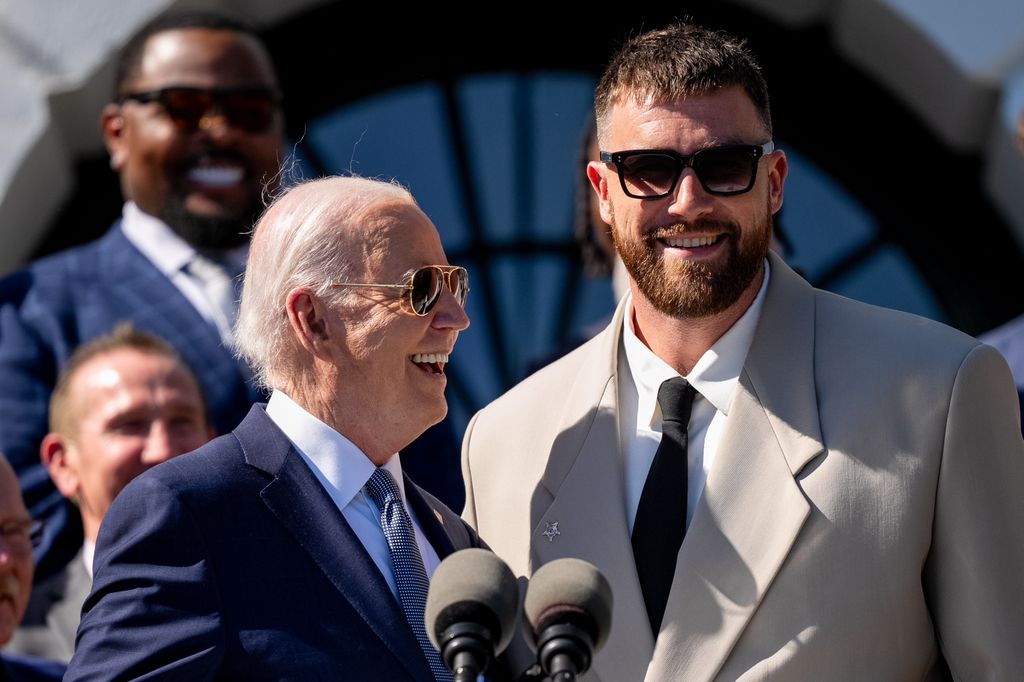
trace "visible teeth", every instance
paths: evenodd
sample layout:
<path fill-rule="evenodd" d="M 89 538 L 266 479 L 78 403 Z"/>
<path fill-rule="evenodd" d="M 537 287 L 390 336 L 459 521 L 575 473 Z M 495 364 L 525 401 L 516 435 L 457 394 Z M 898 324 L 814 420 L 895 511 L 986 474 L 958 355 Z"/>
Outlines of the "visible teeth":
<path fill-rule="evenodd" d="M 244 173 L 242 168 L 234 166 L 203 166 L 191 168 L 186 175 L 190 181 L 199 184 L 218 187 L 231 186 L 239 183 L 243 178 Z"/>
<path fill-rule="evenodd" d="M 677 237 L 670 237 L 665 239 L 666 244 L 671 247 L 678 248 L 691 248 L 709 246 L 717 240 L 717 237 L 699 237 L 695 238 Z"/>
<path fill-rule="evenodd" d="M 444 363 L 448 362 L 449 355 L 446 353 L 419 353 L 413 355 L 411 359 L 415 363 L 421 364 Z"/>

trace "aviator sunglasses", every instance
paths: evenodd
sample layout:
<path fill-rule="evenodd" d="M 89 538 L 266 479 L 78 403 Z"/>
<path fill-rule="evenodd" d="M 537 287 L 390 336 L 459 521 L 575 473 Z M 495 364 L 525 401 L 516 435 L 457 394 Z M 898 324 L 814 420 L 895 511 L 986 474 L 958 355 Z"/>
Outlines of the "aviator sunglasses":
<path fill-rule="evenodd" d="M 705 191 L 711 195 L 727 196 L 745 193 L 753 187 L 759 158 L 775 151 L 772 140 L 760 145 L 726 145 L 700 150 L 689 156 L 683 156 L 671 150 L 636 150 L 600 153 L 600 161 L 615 166 L 623 190 L 627 196 L 640 199 L 656 199 L 672 194 L 685 168 L 691 168 Z"/>
<path fill-rule="evenodd" d="M 124 93 L 120 99 L 121 103 L 130 100 L 144 104 L 158 102 L 175 125 L 181 130 L 189 132 L 209 128 L 213 121 L 215 112 L 219 112 L 230 126 L 248 133 L 264 133 L 272 126 L 281 96 L 275 89 L 268 87 L 248 87 L 208 89 L 183 86 L 172 86 L 156 90 Z"/>
<path fill-rule="evenodd" d="M 331 282 L 330 287 L 360 287 L 369 288 L 400 289 L 403 303 L 416 316 L 427 316 L 440 300 L 442 288 L 446 286 L 452 292 L 460 306 L 464 307 L 469 292 L 468 271 L 462 266 L 428 265 L 411 272 L 405 284 L 385 284 L 342 282 Z"/>

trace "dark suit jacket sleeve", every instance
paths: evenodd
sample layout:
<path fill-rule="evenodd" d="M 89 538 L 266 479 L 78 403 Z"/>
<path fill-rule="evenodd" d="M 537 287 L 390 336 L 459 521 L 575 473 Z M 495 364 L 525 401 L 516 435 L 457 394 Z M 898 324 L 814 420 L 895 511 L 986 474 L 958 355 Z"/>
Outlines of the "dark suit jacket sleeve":
<path fill-rule="evenodd" d="M 145 476 L 134 481 L 117 498 L 105 518 L 98 540 L 93 591 L 86 601 L 73 658 L 65 680 L 179 680 L 189 682 L 214 679 L 225 655 L 221 600 L 199 526 L 202 520 L 196 519 L 181 497 L 158 479 Z"/>

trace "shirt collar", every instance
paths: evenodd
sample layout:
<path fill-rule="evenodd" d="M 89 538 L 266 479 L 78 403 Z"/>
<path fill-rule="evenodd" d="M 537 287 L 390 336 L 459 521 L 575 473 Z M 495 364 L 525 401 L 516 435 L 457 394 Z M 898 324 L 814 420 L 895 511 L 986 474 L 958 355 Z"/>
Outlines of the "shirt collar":
<path fill-rule="evenodd" d="M 279 390 L 274 390 L 266 409 L 268 415 L 292 443 L 323 484 L 340 509 L 346 507 L 361 491 L 377 467 L 353 442 L 315 417 Z M 384 466 L 395 478 L 404 501 L 405 495 L 401 464 L 398 456 L 392 456 Z"/>
<path fill-rule="evenodd" d="M 134 202 L 129 201 L 123 206 L 122 230 L 130 242 L 165 275 L 169 277 L 185 268 L 196 256 L 197 250 L 177 234 L 163 221 L 142 211 Z M 218 257 L 219 261 L 226 266 L 231 273 L 239 273 L 244 269 L 248 252 L 248 243 L 229 250 Z"/>
<path fill-rule="evenodd" d="M 727 416 L 735 389 L 754 335 L 770 277 L 770 268 L 766 259 L 764 279 L 755 299 L 741 317 L 709 350 L 704 353 L 686 377 L 696 390 L 720 412 Z M 650 430 L 660 415 L 657 402 L 658 389 L 665 380 L 679 375 L 676 371 L 655 354 L 637 337 L 633 328 L 632 302 L 630 298 L 623 321 L 623 342 L 627 360 L 633 380 L 638 392 L 637 427 Z"/>
<path fill-rule="evenodd" d="M 194 248 L 178 235 L 163 221 L 142 211 L 130 200 L 125 205 L 123 210 L 122 229 L 128 239 L 163 273 L 168 276 L 181 270 L 192 260 L 196 252 Z"/>

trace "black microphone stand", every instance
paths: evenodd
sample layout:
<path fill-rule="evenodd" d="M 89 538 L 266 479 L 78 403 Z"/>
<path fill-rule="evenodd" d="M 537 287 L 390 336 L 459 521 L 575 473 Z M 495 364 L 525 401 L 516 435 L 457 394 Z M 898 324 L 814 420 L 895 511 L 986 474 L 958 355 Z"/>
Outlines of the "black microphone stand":
<path fill-rule="evenodd" d="M 440 638 L 440 651 L 442 659 L 447 668 L 452 671 L 454 682 L 476 682 L 477 676 L 487 668 L 493 658 L 494 646 L 489 629 L 481 625 L 470 622 L 460 622 L 452 625 L 445 629 Z"/>
<path fill-rule="evenodd" d="M 575 682 L 577 676 L 589 669 L 594 645 L 593 639 L 583 628 L 571 623 L 561 623 L 548 626 L 543 629 L 538 638 L 537 654 L 539 663 L 552 682 Z"/>

